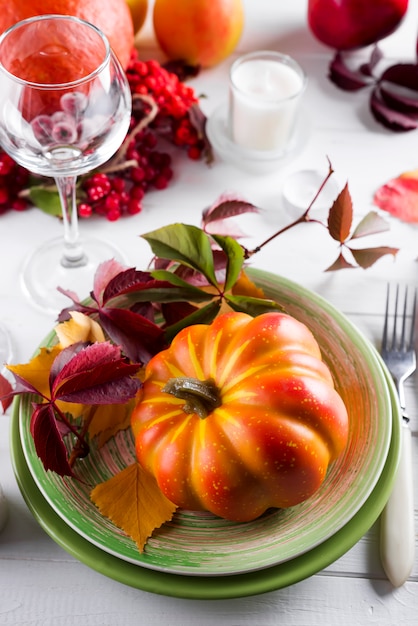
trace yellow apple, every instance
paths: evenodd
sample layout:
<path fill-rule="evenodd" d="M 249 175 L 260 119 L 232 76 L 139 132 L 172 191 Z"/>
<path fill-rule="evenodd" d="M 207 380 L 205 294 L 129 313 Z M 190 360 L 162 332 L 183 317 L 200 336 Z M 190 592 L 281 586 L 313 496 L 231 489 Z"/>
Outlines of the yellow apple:
<path fill-rule="evenodd" d="M 131 13 L 134 29 L 135 34 L 140 30 L 145 21 L 147 13 L 148 7 L 148 0 L 126 0 Z"/>

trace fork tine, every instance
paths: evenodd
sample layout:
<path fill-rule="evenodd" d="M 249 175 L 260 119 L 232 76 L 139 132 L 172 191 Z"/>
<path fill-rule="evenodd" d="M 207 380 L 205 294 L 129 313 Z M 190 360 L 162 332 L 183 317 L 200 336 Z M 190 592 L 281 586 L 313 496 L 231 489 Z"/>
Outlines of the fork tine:
<path fill-rule="evenodd" d="M 389 307 L 390 285 L 388 283 L 387 288 L 387 292 L 386 303 L 385 314 L 383 332 L 382 339 L 382 343 L 381 347 L 382 351 L 386 351 L 388 348 L 388 329 Z"/>
<path fill-rule="evenodd" d="M 409 341 L 408 349 L 412 350 L 414 348 L 415 340 L 416 318 L 417 293 L 417 292 L 416 288 L 414 291 L 414 295 L 412 313 L 411 327 Z"/>
<path fill-rule="evenodd" d="M 391 347 L 392 349 L 396 348 L 397 325 L 398 306 L 399 292 L 399 285 L 397 285 L 396 288 L 395 302 L 394 317 L 393 328 L 392 343 Z"/>

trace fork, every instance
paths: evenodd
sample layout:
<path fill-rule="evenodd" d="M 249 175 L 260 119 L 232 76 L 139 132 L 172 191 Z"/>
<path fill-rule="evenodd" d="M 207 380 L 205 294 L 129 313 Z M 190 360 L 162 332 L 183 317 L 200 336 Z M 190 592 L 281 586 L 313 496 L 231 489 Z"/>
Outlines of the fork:
<path fill-rule="evenodd" d="M 395 587 L 401 586 L 408 578 L 413 568 L 415 547 L 414 510 L 412 460 L 411 432 L 408 426 L 409 419 L 406 410 L 404 383 L 416 370 L 416 357 L 414 345 L 416 314 L 416 290 L 414 294 L 409 332 L 407 332 L 408 316 L 408 291 L 406 287 L 401 323 L 400 338 L 397 328 L 399 321 L 399 286 L 396 287 L 393 324 L 393 332 L 389 331 L 389 311 L 390 289 L 388 284 L 384 326 L 381 350 L 382 357 L 394 381 L 398 394 L 403 422 L 400 460 L 391 494 L 381 516 L 380 549 L 381 561 L 387 577 Z"/>

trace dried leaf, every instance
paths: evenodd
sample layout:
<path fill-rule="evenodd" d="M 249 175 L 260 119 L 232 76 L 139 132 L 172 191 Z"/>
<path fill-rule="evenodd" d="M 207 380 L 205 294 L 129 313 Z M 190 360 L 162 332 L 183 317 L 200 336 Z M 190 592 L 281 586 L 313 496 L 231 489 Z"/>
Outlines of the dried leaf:
<path fill-rule="evenodd" d="M 70 311 L 71 319 L 61 323 L 55 327 L 55 332 L 59 340 L 61 347 L 64 348 L 75 343 L 82 342 L 88 342 L 92 343 L 105 341 L 104 333 L 99 324 L 86 315 L 78 311 Z"/>
<path fill-rule="evenodd" d="M 353 214 L 353 209 L 351 196 L 348 188 L 348 184 L 346 184 L 339 194 L 337 198 L 334 202 L 329 212 L 328 219 L 328 227 L 331 237 L 341 243 L 342 243 L 349 237 L 352 224 Z"/>
<path fill-rule="evenodd" d="M 390 254 L 395 257 L 399 249 L 385 246 L 380 247 L 360 249 L 355 249 L 349 248 L 352 254 L 358 265 L 364 269 L 368 268 L 375 264 L 379 259 L 386 255 Z"/>
<path fill-rule="evenodd" d="M 88 426 L 88 433 L 91 438 L 98 437 L 98 446 L 101 447 L 119 431 L 127 429 L 130 425 L 131 416 L 132 410 L 135 404 L 135 399 L 133 399 L 124 404 L 112 405 L 101 405 L 94 408 L 94 414 Z"/>
<path fill-rule="evenodd" d="M 101 513 L 129 535 L 136 543 L 140 552 L 144 551 L 145 544 L 154 531 L 167 521 L 171 520 L 176 508 L 161 492 L 154 477 L 143 470 L 139 463 L 134 463 L 105 482 L 98 485 L 93 489 L 90 495 L 92 500 Z"/>
<path fill-rule="evenodd" d="M 328 272 L 333 271 L 337 271 L 343 269 L 349 269 L 357 267 L 353 264 L 347 261 L 341 251 L 338 257 L 333 264 L 328 267 L 325 271 Z"/>
<path fill-rule="evenodd" d="M 406 222 L 414 223 L 418 222 L 418 170 L 405 173 L 396 178 L 389 181 L 380 187 L 376 192 L 373 199 L 374 204 L 383 210 Z"/>
<path fill-rule="evenodd" d="M 374 211 L 370 211 L 359 223 L 355 229 L 351 236 L 351 240 L 370 235 L 385 232 L 390 229 L 389 225 L 379 214 Z"/>
<path fill-rule="evenodd" d="M 263 290 L 259 286 L 258 288 L 245 271 L 242 271 L 238 279 L 232 289 L 232 295 L 247 296 L 261 299 L 266 297 Z"/>
<path fill-rule="evenodd" d="M 50 397 L 49 378 L 51 368 L 55 359 L 61 351 L 61 346 L 55 346 L 51 348 L 41 348 L 37 355 L 32 358 L 30 362 L 25 364 L 9 365 L 7 367 L 14 375 L 24 380 L 36 391 L 45 397 Z"/>

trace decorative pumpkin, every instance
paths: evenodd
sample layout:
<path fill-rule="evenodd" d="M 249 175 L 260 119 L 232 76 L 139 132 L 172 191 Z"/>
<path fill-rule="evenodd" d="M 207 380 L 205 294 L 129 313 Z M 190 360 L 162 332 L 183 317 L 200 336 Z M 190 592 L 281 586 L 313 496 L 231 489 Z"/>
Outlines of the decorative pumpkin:
<path fill-rule="evenodd" d="M 254 318 L 246 314 L 233 312 L 218 316 L 211 325 L 194 325 L 182 330 L 167 349 L 154 356 L 147 365 L 141 394 L 132 416 L 132 427 L 135 438 L 137 458 L 144 469 L 153 474 L 166 497 L 181 508 L 209 511 L 228 520 L 247 521 L 257 518 L 269 507 L 289 507 L 309 498 L 323 482 L 329 464 L 343 451 L 348 435 L 348 416 L 343 401 L 335 389 L 330 371 L 321 358 L 320 349 L 310 330 L 303 324 L 287 314 L 272 312 Z"/>

